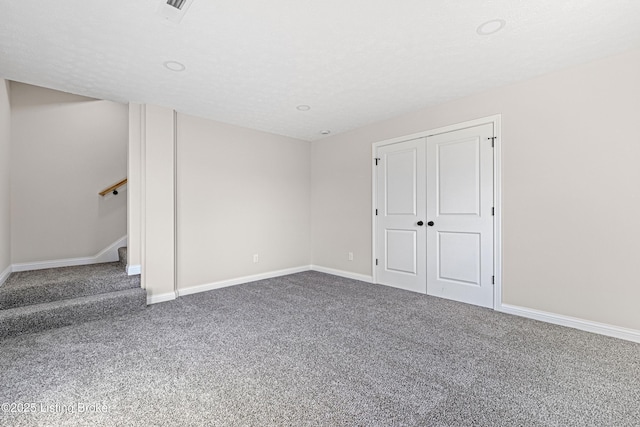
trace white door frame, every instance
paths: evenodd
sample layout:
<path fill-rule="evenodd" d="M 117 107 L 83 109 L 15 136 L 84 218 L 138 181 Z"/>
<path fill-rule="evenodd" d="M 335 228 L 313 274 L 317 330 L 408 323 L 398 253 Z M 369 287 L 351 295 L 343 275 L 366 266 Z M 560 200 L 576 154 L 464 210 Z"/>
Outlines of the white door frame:
<path fill-rule="evenodd" d="M 494 273 L 495 277 L 494 292 L 494 311 L 502 306 L 502 241 L 501 237 L 502 223 L 502 210 L 501 195 L 502 189 L 501 168 L 501 114 L 490 116 L 429 130 L 377 142 L 372 144 L 372 230 L 372 271 L 373 283 L 377 283 L 376 270 L 375 266 L 377 234 L 376 219 L 377 194 L 376 161 L 377 151 L 379 147 L 418 138 L 426 137 L 472 127 L 492 122 L 494 129 L 495 140 L 494 151 L 494 203 L 495 207 L 494 226 Z"/>

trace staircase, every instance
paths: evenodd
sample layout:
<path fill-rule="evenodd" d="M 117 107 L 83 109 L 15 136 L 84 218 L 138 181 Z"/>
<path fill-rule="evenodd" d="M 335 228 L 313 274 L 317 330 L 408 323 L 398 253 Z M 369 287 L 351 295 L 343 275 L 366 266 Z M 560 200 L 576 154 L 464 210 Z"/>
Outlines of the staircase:
<path fill-rule="evenodd" d="M 136 312 L 146 308 L 146 291 L 140 288 L 140 275 L 128 276 L 125 271 L 126 261 L 126 247 L 118 250 L 120 261 L 116 262 L 39 270 L 12 273 L 5 284 L 0 289 L 0 339 L 13 336 Z"/>

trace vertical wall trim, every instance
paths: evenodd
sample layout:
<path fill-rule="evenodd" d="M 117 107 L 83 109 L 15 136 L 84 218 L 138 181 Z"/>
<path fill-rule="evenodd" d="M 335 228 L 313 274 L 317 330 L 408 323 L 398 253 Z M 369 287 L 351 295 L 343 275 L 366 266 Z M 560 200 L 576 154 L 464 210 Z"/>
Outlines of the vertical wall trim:
<path fill-rule="evenodd" d="M 178 291 L 178 199 L 178 158 L 177 160 L 178 147 L 177 112 L 173 109 L 173 147 L 174 151 L 173 156 L 173 206 L 174 210 L 173 214 L 174 236 L 174 290 L 176 298 L 179 296 Z"/>
<path fill-rule="evenodd" d="M 494 125 L 494 134 L 495 138 L 494 143 L 494 242 L 494 310 L 500 310 L 502 306 L 502 248 L 503 244 L 502 239 L 502 149 L 501 113 L 492 117 Z"/>
<path fill-rule="evenodd" d="M 141 231 L 142 223 L 141 211 L 143 202 L 142 197 L 141 176 L 141 170 L 143 160 L 141 156 L 142 136 L 143 123 L 142 118 L 142 105 L 135 103 L 129 103 L 129 139 L 128 143 L 127 176 L 128 180 L 127 189 L 127 222 L 128 252 L 127 273 L 130 275 L 139 274 L 142 261 L 141 255 L 142 241 Z"/>
<path fill-rule="evenodd" d="M 141 135 L 141 151 L 140 178 L 141 182 L 140 184 L 141 190 L 140 194 L 141 204 L 141 213 L 140 211 L 141 225 L 140 229 L 141 237 L 141 280 L 141 287 L 147 289 L 145 268 L 147 264 L 146 253 L 146 225 L 147 221 L 146 212 L 146 157 L 147 159 L 146 148 L 147 135 L 146 128 L 146 121 L 147 113 L 146 104 L 142 104 L 141 107 L 140 121 Z"/>

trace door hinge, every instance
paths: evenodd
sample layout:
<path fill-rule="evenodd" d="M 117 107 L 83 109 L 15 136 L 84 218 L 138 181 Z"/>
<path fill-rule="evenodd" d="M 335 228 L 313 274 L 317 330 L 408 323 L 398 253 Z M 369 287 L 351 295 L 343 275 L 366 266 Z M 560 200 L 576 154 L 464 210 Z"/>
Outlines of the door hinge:
<path fill-rule="evenodd" d="M 486 139 L 491 140 L 492 148 L 493 148 L 495 144 L 495 140 L 498 138 L 496 136 L 492 136 L 494 137 L 490 137 Z"/>
<path fill-rule="evenodd" d="M 494 286 L 495 282 L 495 276 L 492 276 L 492 283 Z"/>
<path fill-rule="evenodd" d="M 378 213 L 378 209 L 375 209 L 375 214 L 377 217 Z"/>
<path fill-rule="evenodd" d="M 377 267 L 378 263 L 378 259 L 375 260 L 375 264 Z"/>
<path fill-rule="evenodd" d="M 492 207 L 492 216 L 495 216 L 495 207 Z"/>
<path fill-rule="evenodd" d="M 373 159 L 375 160 L 375 165 L 378 166 L 379 162 L 379 161 L 382 159 L 378 158 Z"/>

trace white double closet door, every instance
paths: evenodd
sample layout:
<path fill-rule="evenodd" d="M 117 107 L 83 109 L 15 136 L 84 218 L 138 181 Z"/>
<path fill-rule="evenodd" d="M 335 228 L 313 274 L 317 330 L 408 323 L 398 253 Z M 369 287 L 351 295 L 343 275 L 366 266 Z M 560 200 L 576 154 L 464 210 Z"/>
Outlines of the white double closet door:
<path fill-rule="evenodd" d="M 494 220 L 493 123 L 488 123 L 468 128 L 376 147 L 376 219 L 375 266 L 377 283 L 482 306 L 493 307 L 494 295 Z"/>

